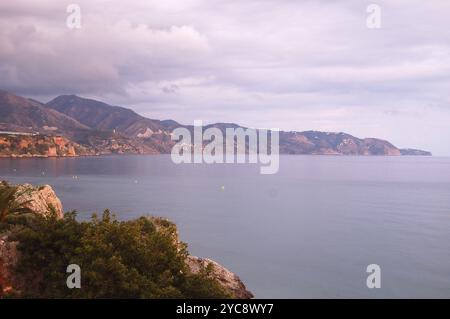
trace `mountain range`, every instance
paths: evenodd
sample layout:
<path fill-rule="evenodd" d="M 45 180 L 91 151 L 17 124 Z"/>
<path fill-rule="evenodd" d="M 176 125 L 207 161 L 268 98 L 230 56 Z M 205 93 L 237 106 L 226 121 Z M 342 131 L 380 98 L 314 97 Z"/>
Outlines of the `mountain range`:
<path fill-rule="evenodd" d="M 111 154 L 169 154 L 175 142 L 171 140 L 171 132 L 178 127 L 183 127 L 193 131 L 193 125 L 184 125 L 172 120 L 159 120 L 146 118 L 127 108 L 110 105 L 100 101 L 84 98 L 74 95 L 60 95 L 47 103 L 43 103 L 0 90 L 0 155 L 6 156 L 11 155 L 25 156 L 41 155 L 46 156 L 45 145 L 55 148 L 51 154 L 56 156 L 67 153 L 58 153 L 59 147 L 55 137 L 64 138 L 65 143 L 75 150 L 76 155 Z M 337 133 L 314 131 L 297 132 L 293 131 L 280 131 L 280 154 L 352 155 L 432 155 L 428 152 L 414 149 L 399 149 L 387 141 L 375 138 L 358 138 L 345 133 Z M 215 123 L 205 127 L 216 127 L 223 131 L 227 128 L 238 128 L 242 126 L 232 123 Z M 34 154 L 36 147 L 32 148 L 33 140 L 40 145 L 41 154 Z M 27 136 L 28 147 L 21 147 L 21 136 Z M 43 142 L 43 138 L 47 138 L 47 142 Z"/>

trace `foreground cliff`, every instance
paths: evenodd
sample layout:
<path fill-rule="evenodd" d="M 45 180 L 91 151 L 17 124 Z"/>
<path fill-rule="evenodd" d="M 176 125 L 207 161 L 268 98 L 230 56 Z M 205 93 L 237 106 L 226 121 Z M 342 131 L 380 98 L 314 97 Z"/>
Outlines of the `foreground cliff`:
<path fill-rule="evenodd" d="M 60 201 L 50 186 L 46 185 L 37 187 L 28 184 L 13 186 L 1 182 L 0 190 L 0 296 L 51 298 L 234 298 L 245 299 L 253 297 L 239 278 L 230 271 L 212 260 L 187 255 L 186 245 L 179 241 L 175 225 L 164 219 L 152 217 L 143 217 L 133 221 L 119 222 L 107 210 L 100 219 L 96 216 L 89 222 L 77 222 L 72 212 L 65 215 Z M 82 270 L 82 288 L 71 290 L 66 287 L 66 266 L 73 263 L 79 264 Z"/>

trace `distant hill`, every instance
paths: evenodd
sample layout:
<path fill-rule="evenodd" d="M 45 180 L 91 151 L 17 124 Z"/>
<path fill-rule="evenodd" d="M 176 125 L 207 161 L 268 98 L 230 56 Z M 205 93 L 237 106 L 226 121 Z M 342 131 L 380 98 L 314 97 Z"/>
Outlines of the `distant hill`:
<path fill-rule="evenodd" d="M 90 130 L 90 128 L 71 117 L 49 108 L 43 104 L 33 100 L 18 96 L 12 94 L 4 91 L 0 91 L 0 130 L 7 130 L 28 132 L 51 133 L 55 133 L 67 135 L 71 135 L 77 131 Z"/>
<path fill-rule="evenodd" d="M 146 118 L 127 108 L 109 105 L 103 102 L 72 95 L 60 95 L 46 104 L 14 95 L 0 90 L 0 131 L 37 132 L 41 134 L 54 135 L 59 134 L 71 139 L 83 146 L 89 148 L 93 153 L 100 154 L 118 153 L 123 154 L 147 154 L 170 153 L 175 142 L 171 140 L 171 132 L 178 127 L 184 127 L 192 131 L 193 125 L 183 125 L 173 120 L 159 120 Z M 280 131 L 280 154 L 349 155 L 432 155 L 428 152 L 412 149 L 399 149 L 387 141 L 374 138 L 365 138 L 361 139 L 345 133 L 318 132 L 320 131 L 290 132 Z M 239 124 L 231 123 L 215 123 L 204 127 L 216 127 L 224 132 L 226 128 L 240 128 Z"/>
<path fill-rule="evenodd" d="M 143 117 L 131 110 L 123 107 L 109 105 L 105 103 L 91 99 L 82 98 L 75 95 L 60 95 L 46 104 L 50 108 L 62 113 L 75 119 L 86 126 L 100 130 L 115 130 L 123 134 L 128 137 L 133 138 L 139 137 L 139 134 L 144 134 L 148 129 L 152 132 L 157 132 L 167 129 L 161 121 L 150 119 Z M 177 125 L 176 121 L 170 122 L 165 123 L 171 125 Z"/>
<path fill-rule="evenodd" d="M 337 155 L 401 155 L 401 151 L 389 142 L 384 140 L 373 138 L 369 138 L 361 139 L 345 133 L 334 133 L 314 131 L 307 131 L 305 132 L 282 132 L 280 138 L 284 142 L 280 144 L 280 153 L 291 154 L 314 154 Z"/>
<path fill-rule="evenodd" d="M 169 153 L 174 143 L 170 137 L 170 132 L 169 128 L 179 126 L 178 122 L 172 121 L 166 121 L 164 122 L 143 117 L 131 110 L 123 107 L 109 105 L 105 103 L 91 99 L 83 98 L 73 95 L 63 95 L 57 97 L 46 104 L 50 108 L 73 118 L 94 130 L 114 132 L 130 139 L 130 143 L 136 144 L 140 145 L 144 153 Z"/>

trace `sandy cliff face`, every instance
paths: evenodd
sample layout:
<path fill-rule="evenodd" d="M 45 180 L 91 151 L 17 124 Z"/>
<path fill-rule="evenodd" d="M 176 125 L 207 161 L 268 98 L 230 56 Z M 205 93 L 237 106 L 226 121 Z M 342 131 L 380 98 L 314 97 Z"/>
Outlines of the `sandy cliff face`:
<path fill-rule="evenodd" d="M 68 156 L 91 155 L 94 153 L 86 148 L 66 138 L 58 136 L 30 135 L 26 136 L 22 135 L 0 134 L 0 156 L 17 157 L 51 157 Z"/>

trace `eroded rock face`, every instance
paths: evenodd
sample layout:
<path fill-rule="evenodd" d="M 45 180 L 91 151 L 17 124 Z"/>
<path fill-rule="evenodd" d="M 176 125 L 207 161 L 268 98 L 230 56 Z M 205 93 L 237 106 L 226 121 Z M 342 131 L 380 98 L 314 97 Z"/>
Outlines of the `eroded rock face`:
<path fill-rule="evenodd" d="M 251 292 L 247 290 L 244 284 L 238 276 L 216 262 L 212 260 L 205 258 L 201 258 L 194 256 L 188 256 L 186 262 L 188 266 L 193 273 L 197 273 L 204 269 L 210 265 L 213 267 L 212 276 L 214 278 L 228 291 L 232 292 L 237 299 L 250 299 L 254 297 L 254 296 Z"/>
<path fill-rule="evenodd" d="M 28 208 L 33 212 L 37 214 L 47 215 L 52 207 L 57 214 L 57 218 L 60 219 L 64 217 L 63 207 L 60 201 L 51 187 L 52 186 L 46 185 L 35 187 L 29 184 L 23 184 L 18 187 L 17 195 L 18 194 L 20 195 L 16 197 L 17 202 L 24 203 L 22 206 Z"/>

